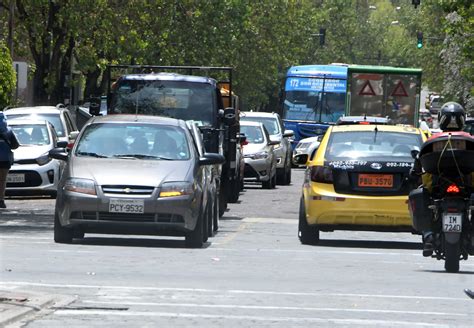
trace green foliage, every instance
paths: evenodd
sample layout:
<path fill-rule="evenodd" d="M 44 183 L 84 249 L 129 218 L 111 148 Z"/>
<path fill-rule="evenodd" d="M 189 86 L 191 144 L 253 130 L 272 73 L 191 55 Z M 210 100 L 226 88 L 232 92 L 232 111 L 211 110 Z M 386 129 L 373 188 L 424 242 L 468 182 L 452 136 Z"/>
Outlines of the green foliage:
<path fill-rule="evenodd" d="M 74 57 L 74 71 L 81 73 L 77 81 L 85 80 L 85 95 L 105 93 L 104 70 L 108 64 L 192 65 L 213 66 L 231 66 L 235 68 L 234 91 L 241 97 L 245 109 L 260 109 L 275 110 L 284 76 L 289 66 L 301 64 L 323 64 L 337 62 L 423 68 L 423 83 L 434 91 L 443 91 L 452 94 L 453 88 L 462 88 L 464 101 L 469 102 L 469 81 L 473 81 L 473 10 L 469 0 L 453 1 L 442 0 L 424 1 L 416 10 L 407 0 L 311 0 L 210 0 L 206 1 L 186 0 L 134 0 L 126 1 L 104 0 L 49 1 L 43 0 L 16 0 L 15 53 L 30 60 L 36 68 L 34 75 L 36 100 L 53 101 L 60 98 Z M 463 24 L 454 24 L 445 17 L 454 11 L 462 18 Z M 422 31 L 424 36 L 424 48 L 416 49 L 417 31 Z M 320 28 L 326 28 L 326 44 L 320 47 L 318 34 Z M 6 31 L 6 11 L 0 11 L 2 34 Z M 0 0 L 0 6 L 7 8 L 10 0 Z"/>
<path fill-rule="evenodd" d="M 14 70 L 12 61 L 8 47 L 2 42 L 0 42 L 0 110 L 7 106 L 11 104 L 12 96 L 16 81 L 16 75 Z"/>

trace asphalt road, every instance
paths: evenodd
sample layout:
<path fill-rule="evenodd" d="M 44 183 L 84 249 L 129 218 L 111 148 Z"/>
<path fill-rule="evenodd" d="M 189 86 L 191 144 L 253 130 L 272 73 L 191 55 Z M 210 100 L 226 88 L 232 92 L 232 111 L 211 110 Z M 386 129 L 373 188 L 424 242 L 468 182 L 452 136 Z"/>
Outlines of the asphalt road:
<path fill-rule="evenodd" d="M 241 203 L 232 205 L 221 221 L 219 233 L 202 249 L 185 249 L 183 240 L 178 238 L 95 235 L 87 235 L 84 240 L 70 245 L 54 244 L 52 230 L 54 199 L 7 199 L 8 209 L 0 212 L 0 289 L 62 295 L 71 303 L 44 309 L 24 323 L 26 327 L 248 327 L 445 327 L 471 327 L 474 317 L 474 303 L 462 291 L 466 288 L 474 288 L 474 265 L 472 260 L 461 262 L 461 272 L 457 274 L 444 273 L 443 262 L 421 257 L 420 237 L 406 233 L 340 232 L 321 233 L 321 244 L 317 246 L 302 246 L 297 239 L 297 216 L 303 170 L 297 168 L 293 173 L 293 185 L 279 186 L 274 190 L 264 190 L 257 186 L 248 186 L 241 196 Z"/>

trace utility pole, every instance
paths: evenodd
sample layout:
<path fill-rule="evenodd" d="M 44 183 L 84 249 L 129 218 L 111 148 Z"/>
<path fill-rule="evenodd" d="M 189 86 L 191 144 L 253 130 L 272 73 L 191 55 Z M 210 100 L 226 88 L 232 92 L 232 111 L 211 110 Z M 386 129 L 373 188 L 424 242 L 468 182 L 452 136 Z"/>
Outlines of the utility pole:
<path fill-rule="evenodd" d="M 14 20 L 14 0 L 10 0 L 9 3 L 9 11 L 8 30 L 8 41 L 7 39 L 8 46 L 10 50 L 10 55 L 13 61 L 14 52 L 13 47 L 13 40 Z"/>

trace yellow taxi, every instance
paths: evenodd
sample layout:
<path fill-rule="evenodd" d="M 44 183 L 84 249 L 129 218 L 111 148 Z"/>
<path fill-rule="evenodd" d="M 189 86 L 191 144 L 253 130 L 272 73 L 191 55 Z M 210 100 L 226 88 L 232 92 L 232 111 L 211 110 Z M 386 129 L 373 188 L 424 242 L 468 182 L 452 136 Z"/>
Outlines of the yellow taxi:
<path fill-rule="evenodd" d="M 419 150 L 427 136 L 418 128 L 406 126 L 380 125 L 349 125 L 331 126 L 324 136 L 317 152 L 310 158 L 303 156 L 297 159 L 298 163 L 307 165 L 300 204 L 298 237 L 303 244 L 318 244 L 320 231 L 349 230 L 390 231 L 412 231 L 412 225 L 407 203 L 409 191 L 417 187 L 418 182 L 408 175 L 414 161 L 411 155 L 412 150 Z"/>

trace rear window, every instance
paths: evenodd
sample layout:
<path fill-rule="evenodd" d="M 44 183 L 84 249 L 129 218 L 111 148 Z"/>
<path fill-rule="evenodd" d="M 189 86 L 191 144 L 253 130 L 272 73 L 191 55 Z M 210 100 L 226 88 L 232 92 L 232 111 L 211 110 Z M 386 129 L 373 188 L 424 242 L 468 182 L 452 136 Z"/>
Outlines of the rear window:
<path fill-rule="evenodd" d="M 395 160 L 412 161 L 411 150 L 419 150 L 422 143 L 421 137 L 419 134 L 379 131 L 374 130 L 372 131 L 336 132 L 332 133 L 326 150 L 325 159 L 329 161 L 354 159 L 352 160 L 386 160 L 384 161 Z"/>

